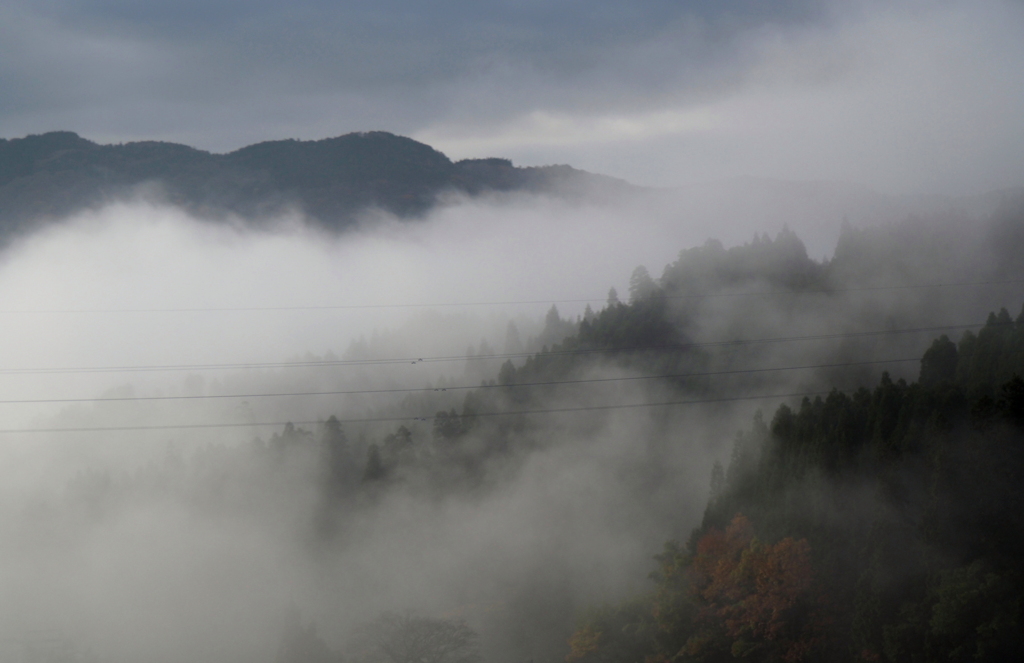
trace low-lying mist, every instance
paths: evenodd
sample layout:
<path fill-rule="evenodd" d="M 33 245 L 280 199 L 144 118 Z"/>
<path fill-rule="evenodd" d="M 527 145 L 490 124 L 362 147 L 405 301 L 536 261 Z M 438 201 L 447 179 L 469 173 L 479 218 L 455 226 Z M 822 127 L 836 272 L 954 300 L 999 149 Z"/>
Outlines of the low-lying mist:
<path fill-rule="evenodd" d="M 472 385 L 493 376 L 502 360 L 466 362 L 465 355 L 507 352 L 510 321 L 516 327 L 520 352 L 543 331 L 543 316 L 555 300 L 566 318 L 581 313 L 589 297 L 598 308 L 610 284 L 653 255 L 666 262 L 690 231 L 668 215 L 622 223 L 621 210 L 534 200 L 452 204 L 419 224 L 369 217 L 364 230 L 339 237 L 310 230 L 297 217 L 265 230 L 197 221 L 174 209 L 134 201 L 87 213 L 21 241 L 3 256 L 0 284 L 6 317 L 0 363 L 7 371 L 2 400 L 57 402 L 4 403 L 3 429 L 132 427 L 132 430 L 3 434 L 3 592 L 9 599 L 0 630 L 14 641 L 37 632 L 70 639 L 77 651 L 104 660 L 273 660 L 287 606 L 296 605 L 333 647 L 340 647 L 351 628 L 387 609 L 462 614 L 488 636 L 487 651 L 542 652 L 561 645 L 575 602 L 619 594 L 645 575 L 644 560 L 661 534 L 645 524 L 640 498 L 617 487 L 631 425 L 534 454 L 511 479 L 490 490 L 436 501 L 412 489 L 392 491 L 354 513 L 328 544 L 315 545 L 319 456 L 295 450 L 283 465 L 265 458 L 281 426 L 149 430 L 150 426 L 323 420 L 389 410 L 408 418 L 401 393 L 179 400 L 131 400 L 141 398 L 422 388 L 437 384 Z M 465 392 L 439 393 L 418 416 L 460 405 Z M 446 361 L 324 365 L 320 361 L 451 357 Z M 124 400 L 58 402 L 98 397 Z"/>
<path fill-rule="evenodd" d="M 633 268 L 645 263 L 655 276 L 675 261 L 685 287 L 670 306 L 679 344 L 808 335 L 973 322 L 982 312 L 1020 303 L 1020 281 L 964 296 L 917 289 L 917 285 L 993 279 L 994 254 L 980 229 L 935 224 L 964 242 L 958 259 L 883 273 L 870 267 L 834 276 L 836 292 L 777 299 L 756 294 L 780 286 L 770 278 L 702 279 L 699 260 L 720 260 L 708 237 L 722 237 L 728 248 L 764 231 L 762 215 L 722 227 L 699 205 L 651 197 L 600 205 L 536 197 L 449 201 L 422 221 L 404 222 L 369 213 L 359 230 L 339 237 L 310 230 L 298 215 L 260 229 L 196 220 L 173 208 L 136 201 L 81 214 L 7 248 L 0 264 L 0 299 L 3 311 L 0 466 L 0 630 L 11 651 L 46 637 L 66 642 L 74 656 L 102 661 L 272 661 L 276 657 L 286 616 L 295 607 L 332 650 L 343 652 L 358 628 L 386 609 L 465 619 L 480 635 L 484 657 L 496 661 L 559 659 L 580 609 L 644 590 L 651 555 L 667 537 L 685 537 L 705 508 L 711 464 L 727 456 L 732 437 L 758 407 L 773 408 L 780 398 L 697 404 L 652 417 L 650 408 L 601 409 L 738 393 L 780 394 L 826 388 L 836 372 L 729 378 L 721 386 L 645 379 L 644 364 L 594 360 L 565 374 L 591 383 L 550 387 L 543 400 L 545 415 L 504 424 L 501 416 L 451 434 L 433 419 L 436 412 L 536 409 L 537 404 L 497 390 L 500 371 L 530 375 L 525 354 L 560 344 L 605 307 L 610 285 L 626 300 L 643 296 Z M 670 368 L 728 370 L 917 357 L 936 332 L 898 341 L 818 339 L 813 347 L 790 343 L 758 350 L 708 347 Z M 869 366 L 839 379 L 875 379 L 883 370 L 914 377 L 915 363 Z M 790 228 L 834 227 L 833 247 L 843 218 L 801 217 L 794 203 Z M 791 232 L 753 242 L 789 250 Z M 847 247 L 866 231 L 846 228 Z M 713 287 L 720 298 L 692 298 Z"/>

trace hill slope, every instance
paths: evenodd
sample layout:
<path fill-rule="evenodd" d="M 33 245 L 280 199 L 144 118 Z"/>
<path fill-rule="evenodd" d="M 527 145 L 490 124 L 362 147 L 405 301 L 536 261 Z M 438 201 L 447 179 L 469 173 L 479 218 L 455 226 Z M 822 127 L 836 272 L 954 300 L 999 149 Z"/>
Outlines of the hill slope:
<path fill-rule="evenodd" d="M 303 210 L 314 222 L 336 231 L 350 225 L 359 211 L 374 206 L 402 216 L 414 216 L 430 209 L 439 194 L 452 190 L 473 195 L 488 191 L 570 192 L 591 186 L 630 188 L 625 182 L 563 166 L 519 168 L 506 159 L 473 159 L 454 162 L 434 148 L 406 137 L 378 131 L 354 133 L 316 141 L 281 140 L 258 143 L 227 154 L 215 154 L 178 144 L 148 141 L 102 146 L 70 132 L 54 132 L 12 140 L 0 139 L 0 238 L 31 229 L 56 218 L 133 194 L 140 185 L 153 185 L 170 202 L 211 219 L 234 213 L 256 220 L 294 207 Z"/>

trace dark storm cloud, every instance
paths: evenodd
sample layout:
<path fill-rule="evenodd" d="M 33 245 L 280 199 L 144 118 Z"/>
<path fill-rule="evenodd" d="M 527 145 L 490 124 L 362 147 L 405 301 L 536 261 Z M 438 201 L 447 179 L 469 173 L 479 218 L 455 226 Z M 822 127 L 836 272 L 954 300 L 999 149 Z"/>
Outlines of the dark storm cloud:
<path fill-rule="evenodd" d="M 44 4 L 39 13 L 61 23 L 147 39 L 182 41 L 225 41 L 244 53 L 264 54 L 313 68 L 326 64 L 342 76 L 365 77 L 367 70 L 405 72 L 410 67 L 424 66 L 438 71 L 465 66 L 496 53 L 512 55 L 542 65 L 571 70 L 602 59 L 609 48 L 647 39 L 685 23 L 700 22 L 707 38 L 727 41 L 740 30 L 766 23 L 805 22 L 822 14 L 809 2 L 632 2 L 473 2 L 462 0 L 429 3 L 387 2 L 240 2 L 223 0 L 219 2 L 93 2 Z M 317 62 L 316 54 L 331 56 L 378 56 L 378 60 Z M 409 56 L 429 56 L 427 62 L 413 61 Z"/>
<path fill-rule="evenodd" d="M 681 48 L 693 68 L 692 82 L 699 83 L 698 70 L 730 56 L 732 40 L 744 31 L 765 23 L 801 23 L 820 15 L 804 2 L 765 3 L 591 2 L 484 3 L 460 1 L 428 3 L 390 2 L 106 2 L 9 3 L 3 13 L 3 94 L 0 131 L 7 135 L 65 127 L 113 139 L 155 136 L 186 138 L 218 150 L 268 136 L 266 128 L 282 124 L 304 137 L 364 128 L 378 118 L 397 131 L 412 131 L 448 113 L 469 80 L 494 77 L 519 99 L 518 108 L 505 93 L 487 112 L 513 115 L 543 97 L 561 109 L 603 98 L 606 105 L 637 105 L 677 76 L 677 57 L 656 64 L 631 55 L 637 46 L 668 37 L 681 37 Z M 629 75 L 609 76 L 609 67 Z"/>
<path fill-rule="evenodd" d="M 1024 10 L 1018 2 L 999 0 L 890 3 L 877 0 L 762 2 L 431 2 L 169 2 L 30 2 L 13 0 L 0 8 L 0 137 L 68 128 L 96 141 L 172 140 L 219 152 L 278 137 L 312 139 L 380 128 L 426 141 L 454 158 L 504 156 L 526 165 L 564 163 L 650 185 L 675 185 L 742 176 L 851 181 L 892 192 L 968 193 L 1019 185 L 1024 159 L 1014 147 L 1024 136 L 1023 46 Z"/>

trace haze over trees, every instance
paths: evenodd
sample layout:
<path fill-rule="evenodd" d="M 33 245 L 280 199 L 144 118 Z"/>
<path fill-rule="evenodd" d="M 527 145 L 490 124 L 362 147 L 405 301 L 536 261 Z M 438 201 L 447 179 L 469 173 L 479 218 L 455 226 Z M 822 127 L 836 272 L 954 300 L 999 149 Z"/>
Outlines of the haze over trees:
<path fill-rule="evenodd" d="M 397 663 L 695 661 L 1005 660 L 1021 651 L 1022 458 L 1021 398 L 1024 367 L 1023 205 L 1008 199 L 996 214 L 968 228 L 914 220 L 872 228 L 844 227 L 832 258 L 816 260 L 790 228 L 731 247 L 713 239 L 683 249 L 659 271 L 643 267 L 610 277 L 628 282 L 574 315 L 557 303 L 532 322 L 502 318 L 493 326 L 503 333 L 474 343 L 461 357 L 422 356 L 387 334 L 354 344 L 341 356 L 309 357 L 311 371 L 276 389 L 274 367 L 190 390 L 189 399 L 243 397 L 254 421 L 271 422 L 312 394 L 328 405 L 318 419 L 278 425 L 241 444 L 207 443 L 176 447 L 133 467 L 91 458 L 58 491 L 5 502 L 0 509 L 0 555 L 16 573 L 3 582 L 39 602 L 26 611 L 0 614 L 6 626 L 50 617 L 102 660 L 275 660 L 279 663 Z M 410 385 L 377 370 L 400 357 L 404 365 L 452 362 Z M 313 382 L 311 370 L 334 364 L 352 371 L 352 383 Z M 124 423 L 96 407 L 101 436 Z M 148 620 L 134 606 L 143 600 L 152 606 Z M 34 594 L 22 581 L 47 588 Z"/>
<path fill-rule="evenodd" d="M 0 23 L 0 663 L 999 663 L 1024 659 L 1024 5 L 1020 0 L 631 2 L 131 1 L 63 2 L 3 1 Z"/>
<path fill-rule="evenodd" d="M 712 472 L 710 500 L 702 522 L 685 543 L 668 542 L 652 575 L 657 589 L 645 598 L 594 612 L 572 637 L 569 661 L 638 660 L 922 660 L 1011 660 L 1024 651 L 1021 610 L 1024 593 L 1019 563 L 1024 547 L 1021 477 L 1024 471 L 1024 309 L 1015 321 L 1003 308 L 976 334 L 968 330 L 958 345 L 940 336 L 922 357 L 918 382 L 892 381 L 886 373 L 875 388 L 803 399 L 797 408 L 781 405 L 768 422 L 758 412 L 750 428 L 738 434 L 727 469 Z"/>

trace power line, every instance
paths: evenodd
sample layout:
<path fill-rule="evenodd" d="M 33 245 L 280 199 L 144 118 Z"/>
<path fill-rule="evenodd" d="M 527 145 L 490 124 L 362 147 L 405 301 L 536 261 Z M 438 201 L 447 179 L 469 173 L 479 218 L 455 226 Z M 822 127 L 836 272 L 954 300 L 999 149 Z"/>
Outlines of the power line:
<path fill-rule="evenodd" d="M 846 367 L 877 364 L 919 362 L 920 358 L 869 360 L 852 362 L 712 371 L 671 374 L 663 374 L 566 380 L 558 380 L 502 384 L 459 385 L 440 387 L 399 388 L 263 393 L 196 395 L 71 398 L 23 399 L 0 400 L 0 404 L 20 404 L 161 401 L 288 397 L 333 396 L 338 395 L 365 395 L 407 393 L 422 393 L 485 389 L 502 389 L 528 387 L 620 382 L 662 379 L 666 380 L 731 375 Z"/>
<path fill-rule="evenodd" d="M 238 370 L 288 368 L 313 368 L 347 366 L 390 365 L 433 363 L 489 359 L 496 360 L 528 357 L 545 358 L 564 356 L 599 354 L 608 355 L 633 352 L 670 351 L 680 352 L 696 348 L 717 347 L 735 347 L 759 344 L 795 342 L 947 331 L 983 327 L 986 323 L 963 324 L 822 334 L 713 341 L 687 342 L 655 346 L 628 346 L 609 348 L 585 348 L 549 351 L 545 353 L 527 352 L 448 356 L 358 359 L 318 360 L 287 362 L 255 362 L 212 364 L 181 364 L 125 366 L 60 367 L 46 368 L 10 368 L 0 369 L 0 374 L 10 375 L 21 374 L 61 374 L 118 372 L 122 373 L 221 370 Z"/>
<path fill-rule="evenodd" d="M 283 306 L 147 308 L 69 309 L 14 309 L 0 310 L 0 314 L 122 314 L 145 313 L 196 313 L 219 312 L 279 312 L 427 308 L 461 308 L 495 306 L 539 305 L 606 302 L 606 296 L 600 297 L 560 299 L 418 303 L 378 304 L 301 305 Z M 696 300 L 729 297 L 758 297 L 782 295 L 819 294 L 839 294 L 855 292 L 883 291 L 907 289 L 920 289 L 1022 284 L 1024 279 L 979 281 L 836 288 L 776 289 L 740 292 L 712 293 L 698 293 L 661 296 L 667 300 Z"/>
<path fill-rule="evenodd" d="M 501 411 L 448 415 L 460 418 L 483 418 L 526 415 L 618 410 L 731 402 L 783 398 L 800 398 L 825 395 L 831 391 L 820 391 L 782 394 L 771 394 L 672 401 L 536 409 L 509 411 Z M 323 420 L 307 421 L 228 423 L 149 425 L 127 426 L 109 426 L 62 428 L 42 428 L 0 429 L 0 434 L 65 433 L 168 430 L 242 428 L 261 427 L 282 427 L 288 425 L 321 425 Z M 340 424 L 431 421 L 437 417 L 433 415 L 417 417 L 372 417 L 337 419 Z"/>

